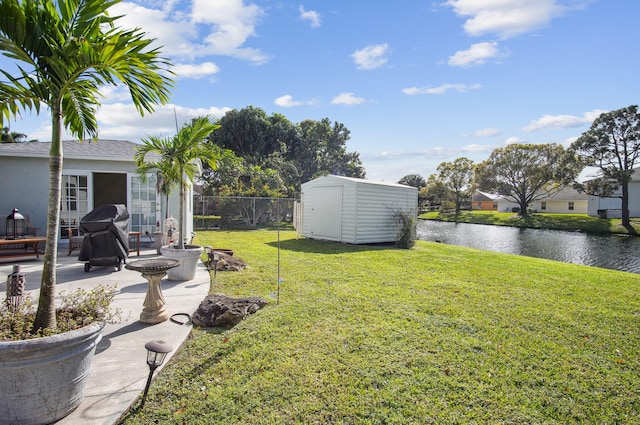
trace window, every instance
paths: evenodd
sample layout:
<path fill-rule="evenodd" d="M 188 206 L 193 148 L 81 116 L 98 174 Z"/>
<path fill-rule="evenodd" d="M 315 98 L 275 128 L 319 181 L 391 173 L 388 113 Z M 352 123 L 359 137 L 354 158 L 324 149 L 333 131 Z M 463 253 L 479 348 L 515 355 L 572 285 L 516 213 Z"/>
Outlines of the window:
<path fill-rule="evenodd" d="M 145 232 L 154 233 L 156 229 L 156 225 L 158 221 L 157 207 L 160 207 L 157 203 L 156 186 L 156 178 L 155 174 L 148 174 L 146 182 L 142 182 L 135 176 L 131 176 L 131 206 L 129 210 L 130 216 L 130 231 L 138 231 L 144 234 Z"/>
<path fill-rule="evenodd" d="M 88 177 L 85 175 L 62 175 L 62 197 L 60 221 L 61 238 L 68 238 L 68 228 L 77 229 L 81 218 L 89 212 L 88 187 Z"/>
<path fill-rule="evenodd" d="M 569 211 L 573 211 L 574 209 L 574 203 L 573 201 L 569 201 L 568 204 L 568 209 Z"/>
<path fill-rule="evenodd" d="M 545 201 L 542 201 L 540 205 L 541 205 L 541 210 L 546 210 L 546 208 L 547 206 Z"/>

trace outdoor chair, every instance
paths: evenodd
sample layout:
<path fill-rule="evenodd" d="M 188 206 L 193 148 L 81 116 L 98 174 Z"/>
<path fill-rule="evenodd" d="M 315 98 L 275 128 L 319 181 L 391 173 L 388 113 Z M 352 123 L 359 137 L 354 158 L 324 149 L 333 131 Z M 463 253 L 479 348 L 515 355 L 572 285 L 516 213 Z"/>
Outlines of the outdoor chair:
<path fill-rule="evenodd" d="M 81 248 L 83 242 L 84 236 L 80 233 L 78 228 L 67 228 L 69 243 L 68 256 L 70 256 L 73 250 Z"/>
<path fill-rule="evenodd" d="M 35 227 L 31 224 L 29 216 L 25 214 L 24 216 L 26 220 L 26 234 L 32 236 L 37 236 L 37 233 L 39 229 L 39 227 Z"/>

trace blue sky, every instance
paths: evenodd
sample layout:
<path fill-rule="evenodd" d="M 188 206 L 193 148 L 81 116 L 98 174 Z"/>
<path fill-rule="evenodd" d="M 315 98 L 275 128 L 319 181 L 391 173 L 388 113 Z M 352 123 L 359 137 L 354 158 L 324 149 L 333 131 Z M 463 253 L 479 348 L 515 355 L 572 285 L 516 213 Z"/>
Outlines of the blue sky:
<path fill-rule="evenodd" d="M 269 113 L 281 113 L 294 123 L 325 118 L 343 123 L 351 132 L 347 150 L 359 152 L 369 180 L 396 181 L 406 174 L 417 173 L 426 177 L 435 172 L 438 164 L 464 156 L 480 163 L 496 148 L 512 143 L 559 143 L 569 146 L 600 113 L 639 103 L 640 2 L 632 0 L 452 0 L 430 1 L 406 0 L 323 0 L 295 2 L 284 0 L 141 0 L 124 2 L 115 7 L 114 14 L 124 14 L 121 25 L 139 27 L 158 40 L 178 75 L 169 106 L 159 107 L 157 113 L 140 119 L 123 88 L 107 88 L 98 117 L 101 138 L 138 141 L 148 135 L 174 135 L 176 115 L 180 124 L 204 113 L 220 118 L 228 109 L 240 109 L 253 104 Z M 10 122 L 11 129 L 43 141 L 50 140 L 49 118 L 45 112 L 38 117 L 28 116 Z M 9 62 L 1 57 L 0 65 L 7 70 Z"/>

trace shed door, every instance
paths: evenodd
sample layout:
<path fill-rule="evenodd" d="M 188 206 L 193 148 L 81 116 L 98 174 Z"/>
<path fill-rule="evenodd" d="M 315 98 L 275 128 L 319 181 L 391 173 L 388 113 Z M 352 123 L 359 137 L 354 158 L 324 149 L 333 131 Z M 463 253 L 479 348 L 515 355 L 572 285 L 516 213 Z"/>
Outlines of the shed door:
<path fill-rule="evenodd" d="M 342 208 L 342 186 L 331 186 L 327 187 L 319 187 L 315 188 L 313 197 L 312 206 L 311 234 L 315 237 L 320 237 L 332 240 L 341 240 Z"/>

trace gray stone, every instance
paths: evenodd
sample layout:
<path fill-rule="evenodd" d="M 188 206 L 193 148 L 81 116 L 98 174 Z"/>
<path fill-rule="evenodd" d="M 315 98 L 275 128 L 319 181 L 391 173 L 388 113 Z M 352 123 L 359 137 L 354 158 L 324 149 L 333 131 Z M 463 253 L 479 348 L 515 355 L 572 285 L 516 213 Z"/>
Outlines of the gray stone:
<path fill-rule="evenodd" d="M 207 296 L 200 304 L 192 318 L 193 325 L 204 327 L 231 327 L 236 325 L 249 315 L 254 313 L 268 304 L 268 301 L 259 297 L 234 298 L 221 294 L 213 294 Z"/>
<path fill-rule="evenodd" d="M 213 258 L 213 253 L 208 253 L 208 262 L 205 264 L 208 270 L 213 271 L 213 270 L 222 271 L 239 271 L 244 269 L 249 266 L 241 259 L 221 252 L 217 252 L 219 259 L 216 263 Z"/>

